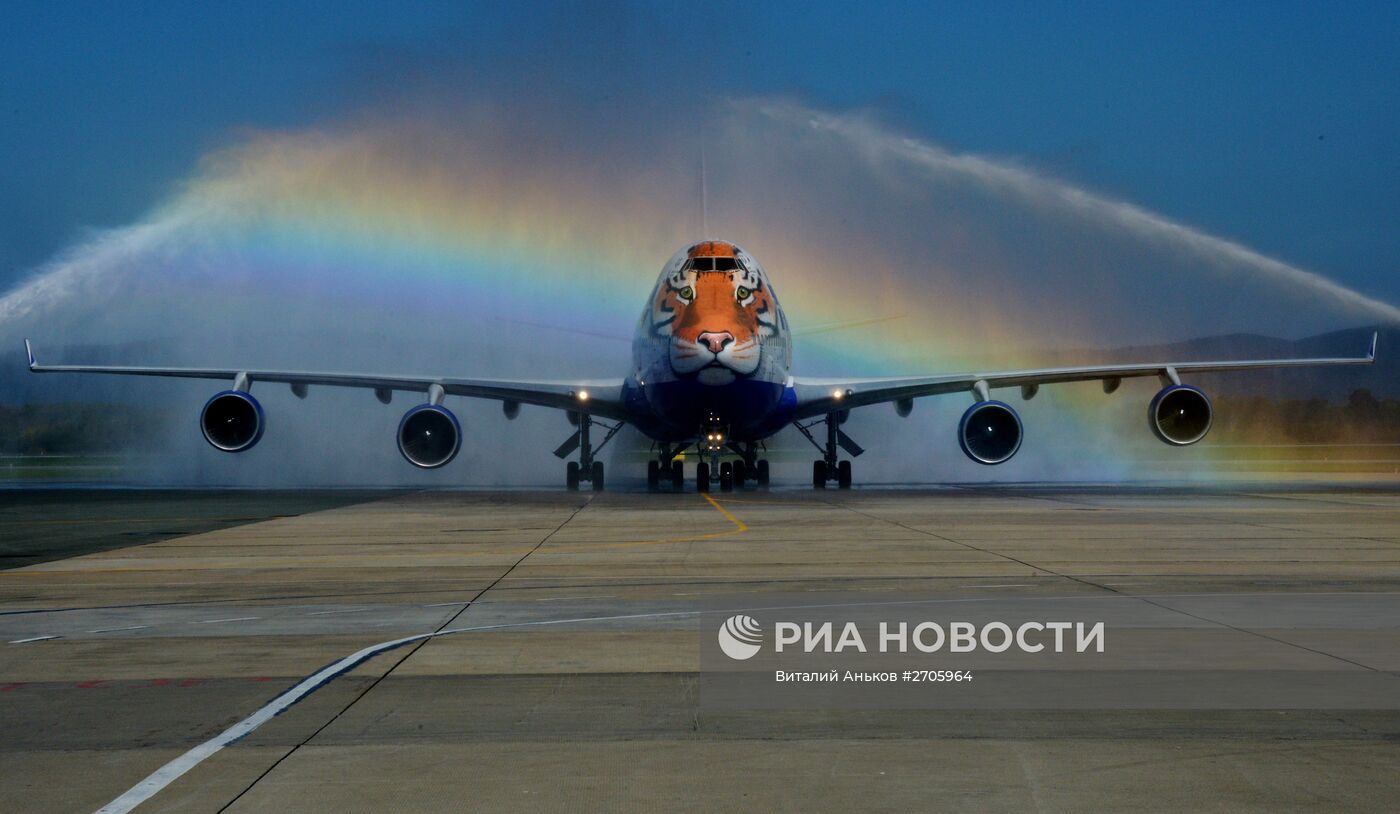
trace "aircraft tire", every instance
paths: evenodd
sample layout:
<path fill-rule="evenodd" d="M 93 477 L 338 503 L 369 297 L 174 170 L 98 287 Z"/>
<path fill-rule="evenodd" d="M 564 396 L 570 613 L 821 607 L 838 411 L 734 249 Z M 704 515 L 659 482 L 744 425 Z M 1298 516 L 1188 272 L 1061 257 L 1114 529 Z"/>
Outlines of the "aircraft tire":
<path fill-rule="evenodd" d="M 580 479 L 579 476 L 579 464 L 574 461 L 569 461 L 566 467 L 566 486 L 569 491 L 578 491 Z"/>
<path fill-rule="evenodd" d="M 684 464 L 680 461 L 672 461 L 670 468 L 671 481 L 674 490 L 678 492 L 683 491 L 684 487 Z"/>
<path fill-rule="evenodd" d="M 701 493 L 707 493 L 710 489 L 710 466 L 706 463 L 702 462 L 697 465 L 697 472 L 696 481 L 697 491 Z"/>
<path fill-rule="evenodd" d="M 726 461 L 720 464 L 720 492 L 732 492 L 734 488 L 734 468 L 731 462 Z"/>
<path fill-rule="evenodd" d="M 852 482 L 852 463 L 848 460 L 843 460 L 838 463 L 837 474 L 838 488 L 843 489 L 850 489 Z"/>
<path fill-rule="evenodd" d="M 825 489 L 827 482 L 827 469 L 825 461 L 818 460 L 813 462 L 813 488 L 818 489 Z"/>
<path fill-rule="evenodd" d="M 602 461 L 593 461 L 591 471 L 591 485 L 592 489 L 595 493 L 604 491 L 605 482 L 604 479 L 604 465 Z"/>
<path fill-rule="evenodd" d="M 769 462 L 765 459 L 757 461 L 757 469 L 756 479 L 757 485 L 761 487 L 765 487 L 769 486 L 770 480 L 770 473 Z"/>
<path fill-rule="evenodd" d="M 660 463 L 656 460 L 649 460 L 647 466 L 647 487 L 649 492 L 655 492 L 659 490 L 660 484 Z"/>

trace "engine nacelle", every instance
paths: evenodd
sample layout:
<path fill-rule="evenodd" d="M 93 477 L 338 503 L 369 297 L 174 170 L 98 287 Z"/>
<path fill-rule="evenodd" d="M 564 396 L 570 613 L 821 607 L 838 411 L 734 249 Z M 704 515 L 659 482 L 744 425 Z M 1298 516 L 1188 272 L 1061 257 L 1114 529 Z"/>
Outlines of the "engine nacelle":
<path fill-rule="evenodd" d="M 200 425 L 204 437 L 209 444 L 222 451 L 233 453 L 245 451 L 256 445 L 263 435 L 265 425 L 264 414 L 259 402 L 246 391 L 238 390 L 228 390 L 217 393 L 207 401 L 201 412 Z"/>
<path fill-rule="evenodd" d="M 442 467 L 452 460 L 461 448 L 462 434 L 460 425 L 454 414 L 444 406 L 425 403 L 413 408 L 406 412 L 401 420 L 397 434 L 398 448 L 405 459 L 414 465 L 426 469 Z"/>
<path fill-rule="evenodd" d="M 1008 405 L 1000 401 L 988 400 L 975 403 L 963 414 L 958 427 L 959 444 L 962 450 L 970 459 L 981 464 L 992 465 L 1003 463 L 1015 455 L 1022 442 L 1023 430 L 1019 415 Z"/>
<path fill-rule="evenodd" d="M 1185 446 L 1198 442 L 1208 433 L 1213 421 L 1213 412 L 1210 401 L 1201 390 L 1187 385 L 1175 384 L 1161 389 L 1150 402 L 1148 414 L 1150 427 L 1156 436 L 1165 443 L 1175 446 Z"/>

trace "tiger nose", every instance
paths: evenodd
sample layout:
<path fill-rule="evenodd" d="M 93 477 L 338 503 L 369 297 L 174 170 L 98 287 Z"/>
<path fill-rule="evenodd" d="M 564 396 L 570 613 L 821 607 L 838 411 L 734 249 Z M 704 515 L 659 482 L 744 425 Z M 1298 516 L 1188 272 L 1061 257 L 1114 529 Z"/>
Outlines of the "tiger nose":
<path fill-rule="evenodd" d="M 733 334 L 727 331 L 721 332 L 715 332 L 707 331 L 699 334 L 698 341 L 706 345 L 712 353 L 719 353 L 728 344 L 732 343 L 734 340 Z"/>

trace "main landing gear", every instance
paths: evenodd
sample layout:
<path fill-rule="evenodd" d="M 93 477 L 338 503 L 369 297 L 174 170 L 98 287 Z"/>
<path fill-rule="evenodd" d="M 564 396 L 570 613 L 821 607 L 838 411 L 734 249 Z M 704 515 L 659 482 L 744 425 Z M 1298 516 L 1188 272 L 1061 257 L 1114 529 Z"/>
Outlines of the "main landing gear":
<path fill-rule="evenodd" d="M 658 458 L 648 461 L 647 474 L 647 486 L 649 491 L 654 492 L 660 491 L 662 483 L 667 482 L 675 492 L 683 491 L 684 485 L 684 470 L 683 463 L 678 460 L 673 460 L 678 451 L 669 444 L 663 444 L 660 448 Z"/>
<path fill-rule="evenodd" d="M 730 492 L 751 483 L 760 487 L 767 487 L 770 481 L 768 460 L 758 458 L 759 445 L 754 442 L 725 442 L 721 436 L 716 444 L 706 445 L 703 441 L 700 446 L 701 454 L 710 454 L 711 462 L 700 462 L 697 466 L 697 492 L 709 492 L 715 480 L 721 492 Z M 737 460 L 720 462 L 719 457 L 725 448 L 739 456 Z"/>
<path fill-rule="evenodd" d="M 604 491 L 605 479 L 604 463 L 594 457 L 613 437 L 623 426 L 621 422 L 611 425 L 591 418 L 590 414 L 569 412 L 569 418 L 579 429 L 553 452 L 560 459 L 569 457 L 575 450 L 579 450 L 579 459 L 566 464 L 566 486 L 571 491 L 578 491 L 581 482 L 589 482 L 594 492 Z M 591 442 L 591 427 L 595 422 L 607 430 L 603 440 L 594 447 Z"/>
<path fill-rule="evenodd" d="M 838 427 L 848 418 L 848 411 L 837 411 L 804 425 L 794 421 L 794 425 L 822 454 L 822 458 L 813 462 L 813 488 L 824 489 L 830 483 L 834 481 L 839 489 L 850 489 L 852 481 L 852 468 L 850 460 L 838 460 L 838 447 L 847 452 L 853 459 L 865 451 Z M 819 443 L 812 432 L 812 427 L 825 423 L 825 443 Z"/>
<path fill-rule="evenodd" d="M 698 451 L 702 458 L 696 465 L 695 483 L 697 492 L 706 493 L 717 487 L 720 492 L 729 492 L 749 484 L 765 487 L 769 485 L 769 462 L 758 458 L 759 445 L 751 442 L 744 443 L 730 442 L 713 438 L 714 432 L 705 435 L 697 445 Z M 684 469 L 681 461 L 671 460 L 685 448 L 664 444 L 658 447 L 658 458 L 648 462 L 647 475 L 647 490 L 657 492 L 667 482 L 676 493 L 684 489 Z M 736 461 L 720 461 L 719 456 L 728 450 L 739 456 Z"/>

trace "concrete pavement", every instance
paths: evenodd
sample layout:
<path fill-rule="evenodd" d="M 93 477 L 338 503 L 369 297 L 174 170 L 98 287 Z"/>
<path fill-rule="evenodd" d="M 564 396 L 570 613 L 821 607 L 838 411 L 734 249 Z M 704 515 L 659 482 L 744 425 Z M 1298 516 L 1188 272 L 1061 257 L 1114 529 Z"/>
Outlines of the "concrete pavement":
<path fill-rule="evenodd" d="M 167 761 L 224 730 L 318 668 L 375 642 L 452 627 L 518 625 L 416 642 L 371 658 L 171 782 L 137 811 L 328 811 L 634 808 L 681 810 L 956 809 L 1021 810 L 1390 810 L 1400 790 L 1400 715 L 1392 711 L 1122 710 L 1118 711 L 866 710 L 724 712 L 701 708 L 696 696 L 699 632 L 686 611 L 713 593 L 937 592 L 978 597 L 1261 592 L 1395 592 L 1400 573 L 1400 494 L 1384 489 L 1085 489 L 1023 488 L 743 492 L 728 495 L 531 492 L 390 493 L 267 513 L 282 515 L 0 571 L 0 811 L 91 811 L 114 799 Z M 636 618 L 555 626 L 536 622 L 604 616 Z M 83 511 L 84 493 L 71 493 L 70 505 L 49 511 Z M 26 533 L 14 521 L 0 516 L 0 533 Z"/>

